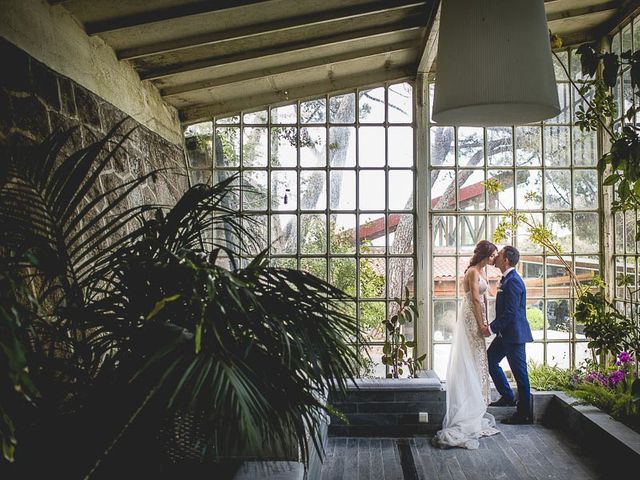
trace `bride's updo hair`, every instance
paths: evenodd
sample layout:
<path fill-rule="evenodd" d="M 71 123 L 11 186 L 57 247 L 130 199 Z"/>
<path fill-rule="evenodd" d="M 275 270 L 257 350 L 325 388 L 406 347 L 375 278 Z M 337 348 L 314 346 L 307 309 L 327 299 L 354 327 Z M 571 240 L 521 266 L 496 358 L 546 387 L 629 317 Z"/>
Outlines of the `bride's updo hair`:
<path fill-rule="evenodd" d="M 465 274 L 469 268 L 478 264 L 483 260 L 490 257 L 493 253 L 497 251 L 497 246 L 486 240 L 482 240 L 478 242 L 474 250 L 474 253 L 470 261 L 468 266 L 465 270 Z"/>

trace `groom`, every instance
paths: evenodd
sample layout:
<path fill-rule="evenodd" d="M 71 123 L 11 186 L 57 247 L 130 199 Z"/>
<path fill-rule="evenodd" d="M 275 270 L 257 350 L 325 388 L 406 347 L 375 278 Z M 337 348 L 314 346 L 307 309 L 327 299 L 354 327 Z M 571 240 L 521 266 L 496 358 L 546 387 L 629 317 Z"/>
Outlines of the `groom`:
<path fill-rule="evenodd" d="M 517 406 L 516 413 L 501 422 L 509 424 L 521 424 L 532 423 L 530 411 L 530 388 L 527 369 L 525 344 L 533 341 L 529 324 L 526 317 L 526 289 L 522 279 L 514 269 L 519 260 L 519 253 L 517 249 L 511 246 L 506 246 L 499 253 L 495 261 L 495 265 L 503 274 L 498 290 L 496 301 L 496 318 L 489 326 L 491 333 L 497 334 L 487 351 L 490 375 L 500 395 L 500 399 L 490 404 L 492 406 Z M 506 357 L 517 384 L 518 396 L 517 401 L 504 373 L 499 364 Z"/>

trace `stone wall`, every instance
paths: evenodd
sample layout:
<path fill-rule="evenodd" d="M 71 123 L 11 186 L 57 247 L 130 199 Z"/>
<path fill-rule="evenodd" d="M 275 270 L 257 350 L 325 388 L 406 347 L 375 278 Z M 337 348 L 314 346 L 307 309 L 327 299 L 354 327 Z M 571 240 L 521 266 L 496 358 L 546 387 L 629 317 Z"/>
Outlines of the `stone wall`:
<path fill-rule="evenodd" d="M 128 199 L 129 207 L 143 203 L 158 203 L 172 205 L 187 188 L 183 147 L 168 141 L 140 124 L 112 105 L 70 79 L 55 72 L 9 42 L 0 37 L 0 57 L 4 63 L 3 73 L 0 77 L 0 145 L 21 145 L 38 143 L 54 131 L 64 130 L 73 127 L 77 128 L 65 150 L 69 153 L 89 144 L 106 134 L 119 120 L 127 119 L 121 129 L 122 133 L 136 127 L 131 136 L 123 145 L 100 178 L 100 188 L 104 189 L 160 168 L 168 170 L 151 178 L 137 191 L 132 193 Z"/>

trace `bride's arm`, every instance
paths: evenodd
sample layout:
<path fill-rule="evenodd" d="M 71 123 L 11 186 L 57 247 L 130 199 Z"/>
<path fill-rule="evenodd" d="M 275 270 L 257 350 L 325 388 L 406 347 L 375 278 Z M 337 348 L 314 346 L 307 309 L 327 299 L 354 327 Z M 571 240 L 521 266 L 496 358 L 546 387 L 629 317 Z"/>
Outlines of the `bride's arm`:
<path fill-rule="evenodd" d="M 472 300 L 472 308 L 476 322 L 478 323 L 479 330 L 484 334 L 484 330 L 486 327 L 483 312 L 483 303 L 479 288 L 479 273 L 474 269 L 470 269 L 468 275 L 468 279 Z"/>

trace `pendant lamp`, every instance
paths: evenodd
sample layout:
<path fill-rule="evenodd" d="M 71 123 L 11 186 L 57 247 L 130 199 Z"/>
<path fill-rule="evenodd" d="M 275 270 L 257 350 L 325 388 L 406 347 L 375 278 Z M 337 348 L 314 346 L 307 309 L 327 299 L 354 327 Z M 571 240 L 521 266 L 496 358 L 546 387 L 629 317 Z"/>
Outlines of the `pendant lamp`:
<path fill-rule="evenodd" d="M 468 126 L 496 126 L 517 125 L 540 121 L 558 115 L 560 111 L 547 23 L 543 0 L 442 0 L 436 67 L 436 76 L 432 119 L 441 125 Z"/>

